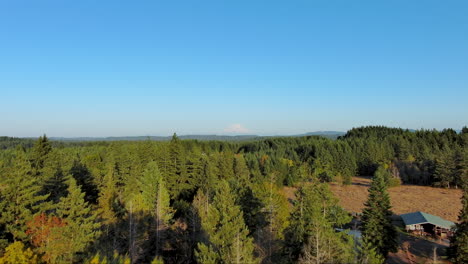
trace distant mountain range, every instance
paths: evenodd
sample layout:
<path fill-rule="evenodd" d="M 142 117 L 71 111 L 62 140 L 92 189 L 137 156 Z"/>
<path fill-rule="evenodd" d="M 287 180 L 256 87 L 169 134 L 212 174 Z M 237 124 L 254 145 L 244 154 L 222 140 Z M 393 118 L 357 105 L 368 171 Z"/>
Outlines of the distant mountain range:
<path fill-rule="evenodd" d="M 345 132 L 335 131 L 316 131 L 302 134 L 292 135 L 261 136 L 257 135 L 236 135 L 232 136 L 224 135 L 185 135 L 177 136 L 181 139 L 187 139 L 207 141 L 211 140 L 226 141 L 243 141 L 257 139 L 277 137 L 293 137 L 316 136 L 321 136 L 334 139 L 345 134 Z M 81 141 L 141 141 L 149 139 L 155 141 L 167 141 L 171 140 L 172 136 L 124 136 L 120 137 L 76 137 L 72 138 L 62 137 L 50 137 L 50 140 L 59 141 L 72 141 L 76 142 Z"/>

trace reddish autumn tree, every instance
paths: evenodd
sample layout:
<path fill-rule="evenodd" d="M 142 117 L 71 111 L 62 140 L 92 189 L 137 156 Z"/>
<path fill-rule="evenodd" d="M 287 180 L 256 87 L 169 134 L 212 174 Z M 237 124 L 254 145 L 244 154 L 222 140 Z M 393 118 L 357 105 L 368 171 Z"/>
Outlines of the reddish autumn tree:
<path fill-rule="evenodd" d="M 42 259 L 48 263 L 56 263 L 58 257 L 62 255 L 65 249 L 63 247 L 64 243 L 62 242 L 66 239 L 63 235 L 62 229 L 66 226 L 66 222 L 62 219 L 58 217 L 51 215 L 50 216 L 44 213 L 37 215 L 31 220 L 27 224 L 28 229 L 26 233 L 30 236 L 32 244 L 35 246 L 42 255 Z"/>

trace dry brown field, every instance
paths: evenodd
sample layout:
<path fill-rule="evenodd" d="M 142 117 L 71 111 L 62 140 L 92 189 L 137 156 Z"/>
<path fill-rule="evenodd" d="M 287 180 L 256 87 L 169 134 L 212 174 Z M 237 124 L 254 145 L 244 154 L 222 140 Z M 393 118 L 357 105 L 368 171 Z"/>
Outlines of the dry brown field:
<path fill-rule="evenodd" d="M 391 199 L 392 209 L 395 214 L 402 214 L 417 211 L 421 211 L 441 217 L 448 220 L 456 222 L 462 206 L 461 201 L 462 191 L 459 189 L 451 189 L 437 188 L 425 186 L 409 185 L 401 185 L 401 186 L 389 188 L 389 192 Z M 364 203 L 367 199 L 368 193 L 367 189 L 369 188 L 371 181 L 370 177 L 354 177 L 352 185 L 348 186 L 343 186 L 333 183 L 331 185 L 331 189 L 336 196 L 340 199 L 340 204 L 347 210 L 353 212 L 361 212 L 364 207 Z"/>
<path fill-rule="evenodd" d="M 448 189 L 414 185 L 401 185 L 401 186 L 389 188 L 389 193 L 391 198 L 392 210 L 395 214 L 402 214 L 417 211 L 421 211 L 441 217 L 448 220 L 456 222 L 462 205 L 460 200 L 462 193 L 460 189 Z M 343 186 L 337 183 L 330 183 L 331 190 L 340 201 L 341 206 L 349 212 L 361 212 L 368 195 L 368 191 L 371 181 L 370 177 L 354 177 L 351 185 L 347 186 Z M 295 188 L 286 187 L 285 192 L 289 198 L 293 198 L 294 194 Z"/>

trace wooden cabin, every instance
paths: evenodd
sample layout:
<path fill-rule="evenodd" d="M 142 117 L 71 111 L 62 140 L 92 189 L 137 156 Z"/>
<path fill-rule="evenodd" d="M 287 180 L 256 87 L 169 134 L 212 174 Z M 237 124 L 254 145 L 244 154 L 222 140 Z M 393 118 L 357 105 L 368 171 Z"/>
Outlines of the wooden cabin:
<path fill-rule="evenodd" d="M 442 239 L 451 237 L 453 234 L 452 228 L 455 226 L 455 223 L 441 218 L 437 216 L 418 211 L 412 213 L 402 214 L 401 217 L 403 221 L 407 232 L 422 236 L 432 236 L 436 238 L 442 238 Z"/>

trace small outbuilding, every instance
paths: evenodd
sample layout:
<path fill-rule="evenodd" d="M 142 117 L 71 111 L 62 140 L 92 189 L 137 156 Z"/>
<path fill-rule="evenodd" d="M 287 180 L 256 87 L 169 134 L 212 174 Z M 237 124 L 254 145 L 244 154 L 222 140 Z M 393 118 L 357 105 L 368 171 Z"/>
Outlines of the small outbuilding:
<path fill-rule="evenodd" d="M 455 223 L 441 218 L 437 216 L 418 211 L 412 213 L 402 214 L 401 217 L 404 223 L 406 231 L 412 233 L 419 235 L 432 236 L 440 238 L 447 238 L 453 236 L 452 229 L 455 225 Z"/>

